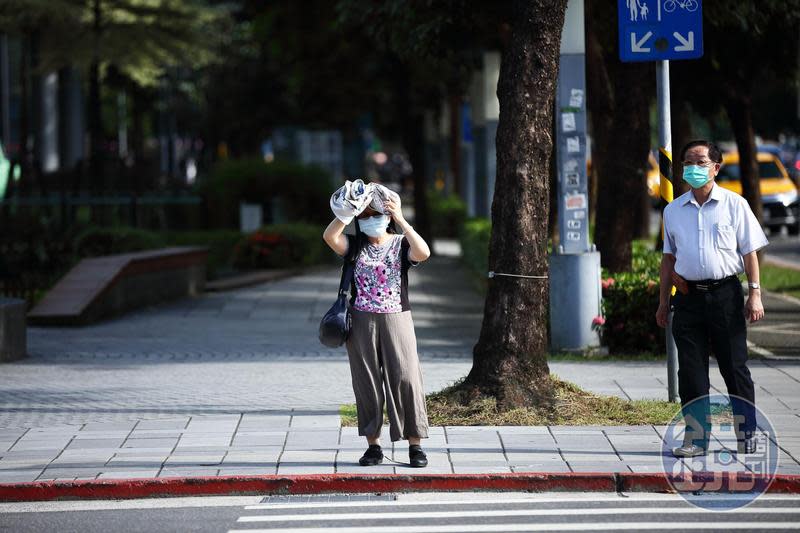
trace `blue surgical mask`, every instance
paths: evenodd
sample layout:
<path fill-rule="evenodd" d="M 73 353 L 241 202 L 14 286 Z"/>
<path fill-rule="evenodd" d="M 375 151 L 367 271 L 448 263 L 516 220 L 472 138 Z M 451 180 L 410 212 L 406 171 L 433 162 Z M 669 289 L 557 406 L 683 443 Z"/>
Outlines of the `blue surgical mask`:
<path fill-rule="evenodd" d="M 377 238 L 382 236 L 386 231 L 389 221 L 389 217 L 386 215 L 378 215 L 358 220 L 360 230 L 369 237 Z"/>
<path fill-rule="evenodd" d="M 694 189 L 700 188 L 707 184 L 710 180 L 709 173 L 709 168 L 697 165 L 688 165 L 683 168 L 683 179 Z"/>

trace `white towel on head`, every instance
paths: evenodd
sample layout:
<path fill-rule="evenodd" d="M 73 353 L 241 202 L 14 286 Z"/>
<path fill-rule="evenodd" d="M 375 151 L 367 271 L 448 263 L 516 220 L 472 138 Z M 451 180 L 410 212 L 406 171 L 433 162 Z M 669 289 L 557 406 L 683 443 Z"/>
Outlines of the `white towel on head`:
<path fill-rule="evenodd" d="M 360 179 L 352 181 L 347 180 L 343 186 L 333 193 L 330 200 L 330 206 L 335 216 L 345 224 L 349 224 L 353 218 L 362 212 L 372 200 L 373 196 L 372 192 L 374 186 L 371 184 L 366 184 Z"/>
<path fill-rule="evenodd" d="M 398 194 L 385 186 L 380 184 L 371 184 L 374 188 L 370 205 L 371 208 L 383 214 L 388 214 L 384 207 L 384 203 L 389 200 L 393 201 L 399 205 L 400 203 L 400 198 Z"/>
<path fill-rule="evenodd" d="M 384 204 L 388 199 L 400 204 L 400 198 L 397 193 L 380 184 L 366 184 L 360 179 L 352 181 L 348 181 L 331 196 L 330 206 L 335 216 L 345 224 L 350 224 L 354 218 L 364 211 L 368 206 L 379 213 L 386 214 Z"/>

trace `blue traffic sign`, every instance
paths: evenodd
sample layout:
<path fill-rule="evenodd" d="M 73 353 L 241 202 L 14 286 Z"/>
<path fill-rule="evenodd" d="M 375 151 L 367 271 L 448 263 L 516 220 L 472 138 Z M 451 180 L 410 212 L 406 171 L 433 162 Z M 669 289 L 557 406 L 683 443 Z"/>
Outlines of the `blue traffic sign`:
<path fill-rule="evenodd" d="M 693 59 L 701 57 L 703 53 L 702 10 L 702 0 L 618 0 L 619 38 L 620 59 L 624 62 Z"/>

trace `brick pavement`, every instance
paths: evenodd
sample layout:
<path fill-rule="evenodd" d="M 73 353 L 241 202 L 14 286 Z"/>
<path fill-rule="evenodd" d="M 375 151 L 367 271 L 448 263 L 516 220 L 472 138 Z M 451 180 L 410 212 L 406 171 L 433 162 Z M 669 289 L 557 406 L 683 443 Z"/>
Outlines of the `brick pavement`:
<path fill-rule="evenodd" d="M 288 473 L 365 472 L 354 464 L 364 447 L 352 428 L 341 428 L 336 407 L 353 400 L 344 350 L 324 350 L 316 341 L 317 320 L 330 304 L 337 282 L 334 268 L 251 288 L 214 294 L 148 310 L 86 328 L 30 328 L 30 359 L 2 366 L 0 382 L 0 482 L 86 478 Z M 650 471 L 660 468 L 660 433 L 663 427 L 622 427 L 434 428 L 426 445 L 432 462 L 426 472 L 623 471 Z M 435 390 L 464 375 L 469 368 L 471 351 L 479 330 L 482 304 L 455 259 L 439 258 L 413 272 L 411 296 L 428 391 Z M 778 429 L 783 449 L 781 472 L 800 473 L 800 424 L 800 365 L 792 361 L 753 361 L 758 401 Z M 553 372 L 592 391 L 628 398 L 665 397 L 665 369 L 660 362 L 553 362 Z M 389 463 L 375 468 L 375 472 L 405 472 L 403 464 Z M 395 461 L 405 461 L 404 443 L 393 450 Z M 712 384 L 724 392 L 720 374 L 712 369 Z"/>

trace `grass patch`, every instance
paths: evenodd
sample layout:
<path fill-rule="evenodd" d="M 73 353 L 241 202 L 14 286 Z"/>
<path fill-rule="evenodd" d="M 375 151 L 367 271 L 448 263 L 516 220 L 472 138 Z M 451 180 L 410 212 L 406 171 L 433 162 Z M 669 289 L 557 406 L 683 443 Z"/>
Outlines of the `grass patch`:
<path fill-rule="evenodd" d="M 593 354 L 585 355 L 580 353 L 570 352 L 557 352 L 548 354 L 548 361 L 563 362 L 593 362 L 640 361 L 666 361 L 666 353 L 651 353 L 647 352 L 626 354 Z"/>
<path fill-rule="evenodd" d="M 553 408 L 543 408 L 534 406 L 501 411 L 492 397 L 475 398 L 466 403 L 462 401 L 463 395 L 459 388 L 460 382 L 426 397 L 430 425 L 467 426 L 485 425 L 490 426 L 578 425 L 637 425 L 670 423 L 680 408 L 677 404 L 659 400 L 625 400 L 615 397 L 597 395 L 583 390 L 576 385 L 551 374 L 555 395 Z M 357 426 L 356 405 L 347 404 L 339 407 L 343 426 Z"/>
<path fill-rule="evenodd" d="M 781 293 L 800 298 L 800 270 L 789 269 L 772 265 L 761 265 L 760 270 L 760 280 L 761 284 L 766 290 Z"/>

